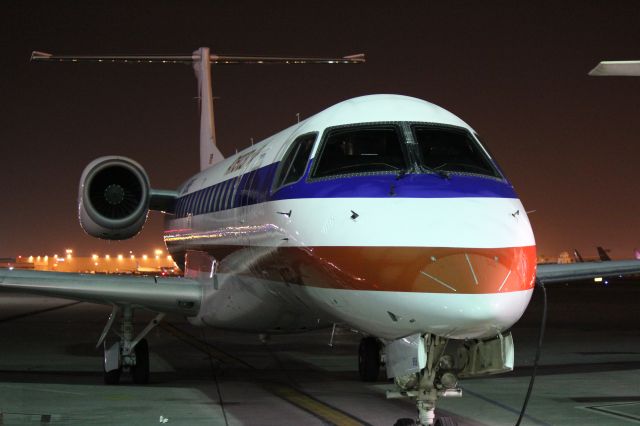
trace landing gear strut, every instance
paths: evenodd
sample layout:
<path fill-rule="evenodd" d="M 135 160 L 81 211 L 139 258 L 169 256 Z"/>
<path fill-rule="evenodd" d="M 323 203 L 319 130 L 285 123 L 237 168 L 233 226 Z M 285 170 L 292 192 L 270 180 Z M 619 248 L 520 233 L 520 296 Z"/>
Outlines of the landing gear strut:
<path fill-rule="evenodd" d="M 373 337 L 366 337 L 361 340 L 359 348 L 358 361 L 359 373 L 362 381 L 371 382 L 378 380 L 380 367 L 380 352 L 381 346 L 377 339 Z"/>
<path fill-rule="evenodd" d="M 164 313 L 158 314 L 134 339 L 133 308 L 129 305 L 125 305 L 121 308 L 115 305 L 108 321 L 98 342 L 97 347 L 103 344 L 104 358 L 104 383 L 110 385 L 118 384 L 123 370 L 130 372 L 134 384 L 146 384 L 149 380 L 149 352 L 147 340 L 143 338 L 164 318 Z M 120 333 L 116 332 L 121 339 L 108 348 L 104 340 L 121 310 Z"/>
<path fill-rule="evenodd" d="M 431 334 L 409 336 L 386 344 L 385 349 L 388 375 L 393 378 L 400 390 L 387 392 L 387 398 L 415 398 L 418 415 L 417 422 L 412 419 L 399 419 L 396 426 L 416 424 L 420 425 L 457 426 L 456 420 L 449 417 L 435 418 L 435 408 L 437 400 L 441 397 L 462 397 L 462 392 L 458 385 L 458 379 L 496 374 L 512 371 L 514 357 L 513 340 L 510 334 L 499 334 L 491 339 L 457 341 L 457 351 L 450 349 L 445 353 L 449 339 Z"/>

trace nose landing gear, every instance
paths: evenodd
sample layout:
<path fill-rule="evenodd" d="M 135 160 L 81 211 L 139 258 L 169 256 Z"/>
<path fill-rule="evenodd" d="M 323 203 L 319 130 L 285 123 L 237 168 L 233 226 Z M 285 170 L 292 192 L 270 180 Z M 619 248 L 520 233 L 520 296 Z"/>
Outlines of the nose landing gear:
<path fill-rule="evenodd" d="M 400 390 L 387 392 L 387 398 L 415 398 L 418 412 L 418 419 L 399 419 L 395 426 L 421 425 L 456 426 L 457 422 L 451 417 L 435 417 L 435 408 L 437 400 L 442 397 L 462 397 L 462 391 L 458 386 L 458 378 L 464 378 L 503 373 L 512 370 L 514 355 L 512 338 L 510 334 L 497 336 L 488 340 L 459 341 L 457 351 L 445 351 L 449 339 L 430 334 L 409 336 L 400 340 L 413 343 L 403 346 L 401 341 L 388 342 L 385 349 L 389 376 L 394 376 L 395 383 Z M 404 347 L 403 351 L 397 348 Z M 448 354 L 452 352 L 456 355 Z"/>

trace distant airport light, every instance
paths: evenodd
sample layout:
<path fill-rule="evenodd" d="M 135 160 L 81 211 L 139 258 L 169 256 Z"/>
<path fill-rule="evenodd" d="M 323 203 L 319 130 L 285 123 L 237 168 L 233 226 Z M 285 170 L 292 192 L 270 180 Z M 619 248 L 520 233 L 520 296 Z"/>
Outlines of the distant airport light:
<path fill-rule="evenodd" d="M 94 261 L 98 259 L 98 255 L 96 254 L 92 254 L 92 260 L 94 260 Z"/>
<path fill-rule="evenodd" d="M 66 257 L 69 261 L 70 260 L 72 259 L 72 255 L 71 254 L 67 254 Z"/>
<path fill-rule="evenodd" d="M 37 256 L 37 261 L 40 261 L 41 260 L 41 256 Z"/>
<path fill-rule="evenodd" d="M 67 254 L 72 254 L 73 252 L 73 250 L 71 249 L 66 249 L 65 252 Z"/>
<path fill-rule="evenodd" d="M 131 260 L 134 260 L 135 259 L 135 255 L 131 254 L 130 257 Z"/>
<path fill-rule="evenodd" d="M 168 261 L 172 261 L 173 260 L 171 255 L 168 255 L 167 258 Z"/>
<path fill-rule="evenodd" d="M 50 258 L 48 256 L 44 256 L 44 261 L 47 262 L 48 262 L 48 258 Z"/>
<path fill-rule="evenodd" d="M 145 254 L 142 255 L 143 260 L 147 260 L 148 258 L 149 257 Z"/>
<path fill-rule="evenodd" d="M 28 262 L 32 263 L 34 259 L 33 256 L 29 256 L 28 258 Z"/>
<path fill-rule="evenodd" d="M 56 260 L 58 262 L 64 262 L 65 260 L 65 259 L 61 257 L 57 257 Z"/>
<path fill-rule="evenodd" d="M 106 254 L 105 257 L 106 260 L 110 260 L 110 255 L 108 254 Z"/>
<path fill-rule="evenodd" d="M 98 262 L 94 262 L 94 266 L 98 266 Z"/>
<path fill-rule="evenodd" d="M 156 256 L 162 255 L 162 250 L 158 249 L 157 248 L 154 252 Z"/>
<path fill-rule="evenodd" d="M 603 280 L 603 278 L 601 277 L 596 277 L 595 279 L 594 277 L 594 282 L 602 282 Z"/>
<path fill-rule="evenodd" d="M 117 258 L 118 258 L 119 261 L 122 261 L 123 260 L 123 256 L 122 254 L 118 254 Z"/>
<path fill-rule="evenodd" d="M 158 256 L 157 254 L 155 257 L 156 260 L 159 260 L 160 258 L 159 254 Z"/>

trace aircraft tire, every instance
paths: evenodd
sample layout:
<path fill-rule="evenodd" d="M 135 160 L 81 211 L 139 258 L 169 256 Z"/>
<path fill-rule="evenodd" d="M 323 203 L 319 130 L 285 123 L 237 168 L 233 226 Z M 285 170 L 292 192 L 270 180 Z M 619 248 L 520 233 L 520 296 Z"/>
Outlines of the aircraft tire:
<path fill-rule="evenodd" d="M 147 384 L 149 381 L 150 370 L 149 365 L 149 354 L 148 343 L 146 339 L 142 339 L 134 348 L 136 359 L 136 365 L 131 367 L 131 371 L 132 379 L 135 384 Z"/>
<path fill-rule="evenodd" d="M 376 338 L 372 337 L 367 337 L 362 339 L 359 348 L 359 354 L 358 361 L 359 373 L 362 380 L 368 382 L 372 382 L 378 379 L 380 368 L 380 345 Z"/>
<path fill-rule="evenodd" d="M 399 418 L 394 424 L 394 426 L 414 426 L 417 424 L 415 420 L 410 418 Z"/>
<path fill-rule="evenodd" d="M 121 372 L 121 369 L 117 369 L 108 372 L 104 370 L 104 383 L 107 385 L 115 385 L 119 384 Z"/>
<path fill-rule="evenodd" d="M 456 426 L 459 424 L 451 417 L 439 417 L 434 421 L 434 426 Z"/>

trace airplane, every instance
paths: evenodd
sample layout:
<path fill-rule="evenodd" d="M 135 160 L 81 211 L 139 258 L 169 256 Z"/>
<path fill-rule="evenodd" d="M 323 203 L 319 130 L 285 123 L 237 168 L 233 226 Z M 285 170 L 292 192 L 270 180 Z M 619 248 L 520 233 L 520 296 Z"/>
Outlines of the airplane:
<path fill-rule="evenodd" d="M 165 213 L 164 242 L 185 277 L 106 276 L 0 269 L 0 289 L 27 292 L 110 305 L 112 310 L 96 347 L 103 346 L 104 383 L 117 385 L 123 372 L 129 373 L 134 383 L 149 382 L 149 349 L 145 336 L 169 313 L 184 315 L 194 325 L 254 333 L 296 333 L 340 324 L 363 334 L 358 353 L 358 372 L 363 381 L 377 381 L 382 367 L 398 387 L 386 396 L 416 399 L 417 419 L 399 419 L 396 425 L 455 425 L 453 418 L 435 416 L 436 403 L 440 397 L 461 396 L 458 380 L 512 371 L 514 363 L 514 345 L 509 329 L 522 316 L 537 285 L 605 275 L 640 272 L 640 261 L 536 265 L 536 244 L 527 213 L 511 184 L 471 127 L 452 113 L 432 103 L 412 97 L 388 94 L 367 95 L 345 100 L 225 159 L 216 144 L 211 86 L 211 65 L 230 63 L 363 63 L 364 55 L 339 58 L 280 58 L 213 55 L 206 47 L 186 56 L 72 56 L 33 52 L 33 61 L 160 62 L 193 64 L 199 84 L 200 112 L 200 171 L 174 190 L 153 188 L 142 165 L 122 156 L 105 156 L 88 163 L 81 176 L 78 193 L 78 217 L 87 234 L 106 240 L 123 240 L 139 234 L 151 209 Z M 134 310 L 147 309 L 157 315 L 137 334 L 133 326 Z M 119 322 L 119 339 L 106 344 Z"/>
<path fill-rule="evenodd" d="M 597 246 L 598 258 L 599 261 L 611 261 L 611 259 L 607 252 L 607 250 L 600 246 Z M 577 262 L 593 261 L 593 259 L 585 260 L 577 249 L 574 249 L 573 254 L 574 261 Z"/>

